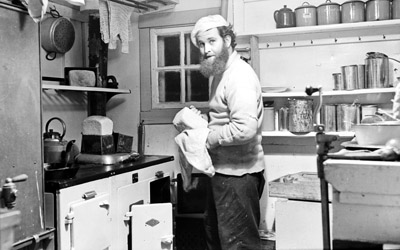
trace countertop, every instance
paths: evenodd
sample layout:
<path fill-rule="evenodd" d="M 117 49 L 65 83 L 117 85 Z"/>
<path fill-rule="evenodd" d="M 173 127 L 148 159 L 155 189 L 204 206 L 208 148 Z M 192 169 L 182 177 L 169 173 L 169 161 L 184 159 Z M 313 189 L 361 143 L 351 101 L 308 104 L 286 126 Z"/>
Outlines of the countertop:
<path fill-rule="evenodd" d="M 135 160 L 131 162 L 108 165 L 91 164 L 79 165 L 79 169 L 77 173 L 73 178 L 65 179 L 49 180 L 45 180 L 45 192 L 54 192 L 60 189 L 65 188 L 108 177 L 124 173 L 133 171 L 155 165 L 175 160 L 173 156 L 153 155 L 144 155 Z"/>

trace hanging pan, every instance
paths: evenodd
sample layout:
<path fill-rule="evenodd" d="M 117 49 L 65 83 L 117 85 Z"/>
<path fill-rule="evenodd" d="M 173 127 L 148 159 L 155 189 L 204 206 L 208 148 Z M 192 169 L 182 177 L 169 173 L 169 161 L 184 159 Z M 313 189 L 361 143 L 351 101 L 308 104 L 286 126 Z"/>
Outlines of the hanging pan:
<path fill-rule="evenodd" d="M 43 49 L 47 51 L 46 60 L 55 60 L 57 53 L 63 54 L 69 51 L 72 47 L 74 43 L 75 37 L 75 32 L 73 24 L 67 18 L 61 17 L 56 9 L 50 8 L 50 14 L 52 15 L 41 22 L 41 45 Z"/>

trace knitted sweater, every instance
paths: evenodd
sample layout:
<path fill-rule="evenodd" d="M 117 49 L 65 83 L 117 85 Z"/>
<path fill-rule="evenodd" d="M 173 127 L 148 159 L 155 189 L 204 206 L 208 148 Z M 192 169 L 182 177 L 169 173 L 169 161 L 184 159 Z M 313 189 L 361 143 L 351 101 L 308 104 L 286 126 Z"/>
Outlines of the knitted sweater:
<path fill-rule="evenodd" d="M 235 50 L 229 58 L 226 66 L 226 70 L 220 75 L 215 75 L 212 84 L 209 105 L 209 126 L 210 132 L 207 139 L 207 144 L 212 161 L 216 171 L 222 174 L 240 176 L 247 173 L 254 173 L 264 170 L 264 154 L 261 142 L 262 138 L 261 131 L 263 116 L 263 105 L 261 93 L 261 87 L 257 76 L 251 66 L 242 60 Z"/>

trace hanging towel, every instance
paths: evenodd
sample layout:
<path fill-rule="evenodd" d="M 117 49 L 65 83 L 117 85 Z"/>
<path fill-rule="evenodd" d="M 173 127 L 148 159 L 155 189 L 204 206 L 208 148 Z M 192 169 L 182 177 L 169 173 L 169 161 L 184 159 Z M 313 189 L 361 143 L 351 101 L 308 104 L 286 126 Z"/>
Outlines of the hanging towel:
<path fill-rule="evenodd" d="M 120 40 L 121 42 L 121 53 L 129 53 L 129 41 L 133 40 L 132 32 L 130 26 L 130 18 L 134 8 L 109 1 L 108 4 L 109 11 L 110 33 L 110 38 L 109 49 L 117 49 L 117 41 Z"/>
<path fill-rule="evenodd" d="M 47 8 L 48 4 L 48 0 L 25 0 L 27 1 L 22 1 L 20 2 L 27 6 L 28 12 L 31 17 L 34 21 L 36 23 L 37 23 L 43 20 L 44 16 L 46 13 Z"/>
<path fill-rule="evenodd" d="M 104 43 L 108 44 L 110 40 L 110 33 L 109 18 L 108 1 L 106 0 L 99 0 L 99 9 L 100 23 L 100 27 L 101 37 Z"/>
<path fill-rule="evenodd" d="M 212 164 L 211 158 L 208 153 L 206 146 L 207 138 L 210 130 L 207 127 L 207 122 L 189 109 L 185 107 L 185 108 L 178 112 L 174 118 L 173 123 L 175 127 L 180 133 L 174 138 L 179 147 L 179 151 L 180 167 L 182 175 L 183 184 L 183 188 L 187 193 L 196 184 L 192 182 L 191 175 L 194 168 L 203 173 L 211 177 L 215 174 L 215 170 Z"/>

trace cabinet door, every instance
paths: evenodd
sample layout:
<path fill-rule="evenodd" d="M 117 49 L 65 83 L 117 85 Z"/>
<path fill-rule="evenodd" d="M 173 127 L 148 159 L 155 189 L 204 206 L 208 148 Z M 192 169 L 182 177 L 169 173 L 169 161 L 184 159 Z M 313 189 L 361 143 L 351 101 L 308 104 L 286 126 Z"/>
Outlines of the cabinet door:
<path fill-rule="evenodd" d="M 6 178 L 26 174 L 29 178 L 24 182 L 16 183 L 17 195 L 16 206 L 12 209 L 21 211 L 21 219 L 20 226 L 16 228 L 14 241 L 21 241 L 41 232 L 45 229 L 42 218 L 43 210 L 42 170 L 41 145 L 41 86 L 39 62 L 39 27 L 26 12 L 22 12 L 15 8 L 8 6 L 3 2 L 0 6 L 0 76 L 1 80 L 0 87 L 0 136 L 1 140 L 0 147 L 0 189 Z"/>
<path fill-rule="evenodd" d="M 71 242 L 71 249 L 81 250 L 90 249 L 99 249 L 97 250 L 107 249 L 111 244 L 110 236 L 112 228 L 111 225 L 111 218 L 109 210 L 110 205 L 109 202 L 110 194 L 104 193 L 96 196 L 96 197 L 86 200 L 76 202 L 71 204 L 70 209 L 70 213 L 67 214 L 65 221 L 66 226 L 69 230 Z"/>
<path fill-rule="evenodd" d="M 161 203 L 157 204 L 135 205 L 130 206 L 132 215 L 131 220 L 131 226 L 132 230 L 131 234 L 132 250 L 149 249 L 156 250 L 160 249 L 167 250 L 172 250 L 173 230 L 172 207 L 172 203 Z"/>

